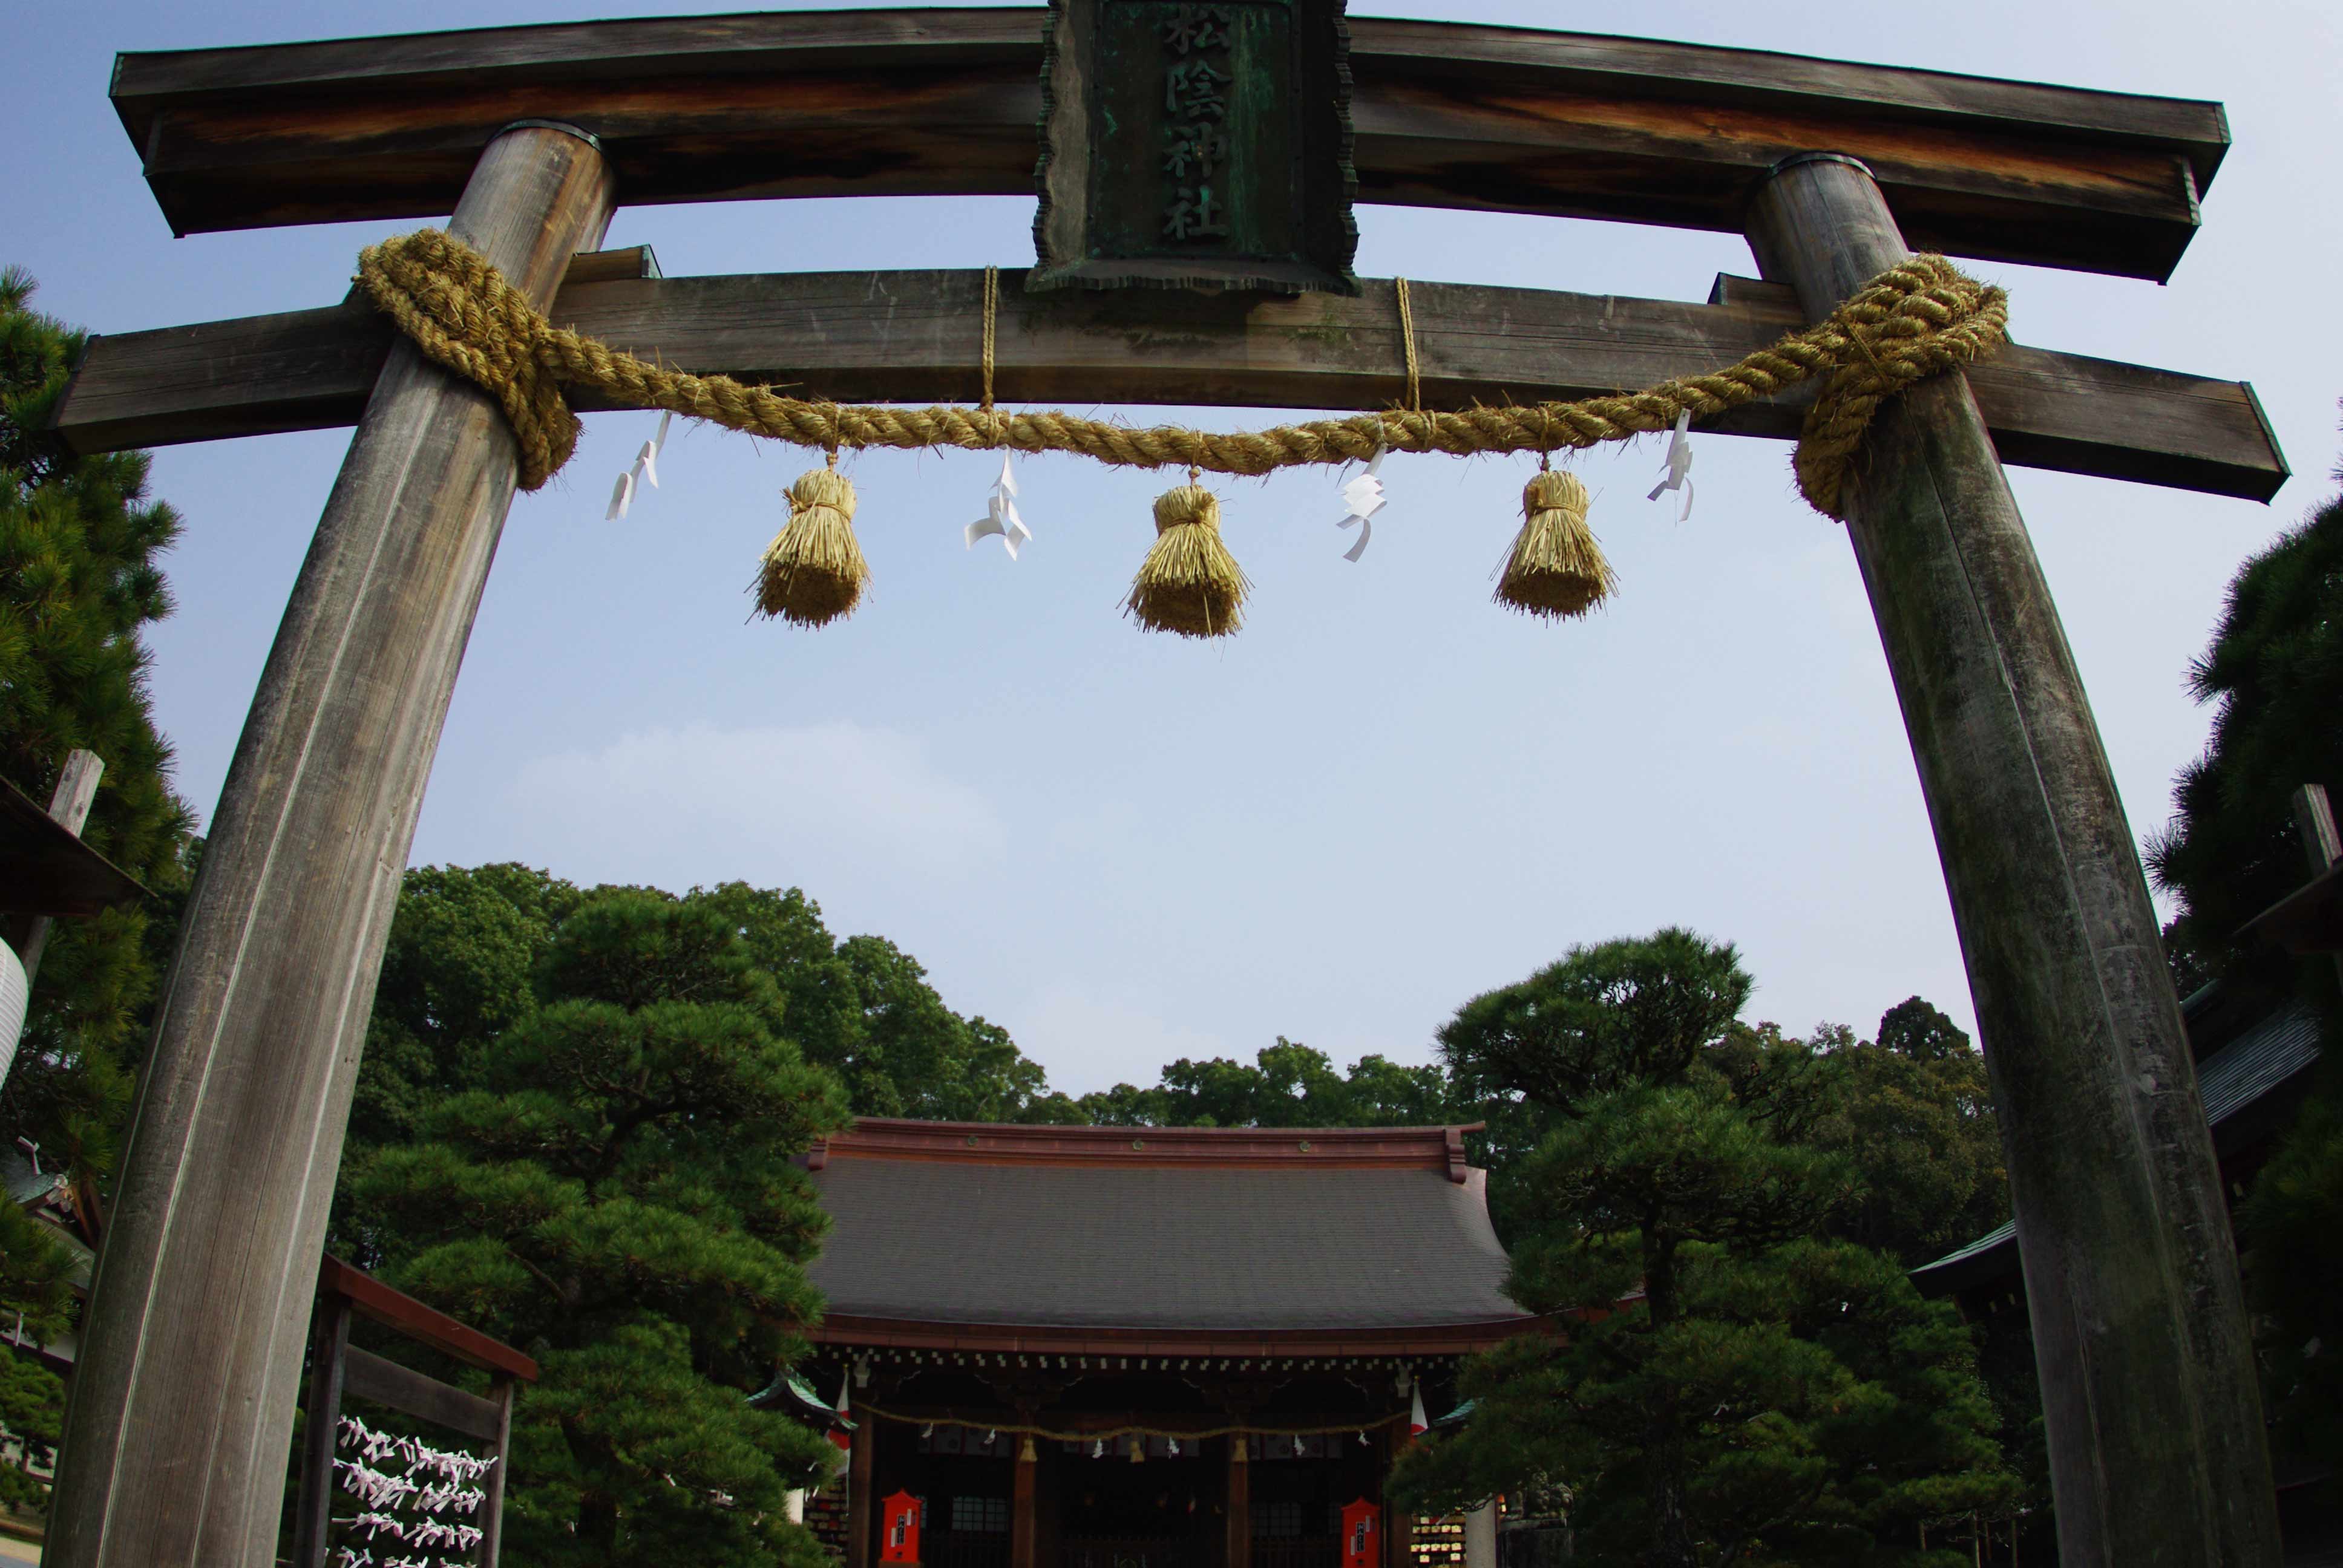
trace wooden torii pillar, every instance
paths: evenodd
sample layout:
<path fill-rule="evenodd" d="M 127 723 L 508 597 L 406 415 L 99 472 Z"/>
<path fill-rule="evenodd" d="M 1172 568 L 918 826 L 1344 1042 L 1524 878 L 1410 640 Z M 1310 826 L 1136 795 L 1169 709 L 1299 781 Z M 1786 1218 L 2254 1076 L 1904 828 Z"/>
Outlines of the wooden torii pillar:
<path fill-rule="evenodd" d="M 2276 1564 L 2281 1550 L 2234 1246 L 2184 1024 L 2137 851 L 2082 683 L 2023 521 L 1966 378 L 1949 374 L 1911 387 L 1881 411 L 1847 486 L 1846 523 L 1891 669 L 1943 863 L 2003 1133 L 2041 1383 L 2063 1562 L 2093 1564 Z M 1751 210 L 1749 238 L 1766 276 L 1791 284 L 1817 320 L 1908 252 L 1870 170 L 1852 157 L 1819 154 L 1787 160 L 1766 178 Z"/>
<path fill-rule="evenodd" d="M 295 592 L 223 796 L 141 1094 L 70 1412 L 48 1558 L 54 1568 L 265 1563 L 274 1533 L 303 1327 L 376 974 L 451 684 L 514 484 L 513 442 L 489 400 L 422 363 L 363 311 L 324 309 L 98 340 L 59 414 L 59 434 L 80 451 L 346 423 L 365 415 Z M 1903 707 L 1946 874 L 2006 1137 L 2044 1384 L 2064 1557 L 2075 1568 L 2275 1565 L 2278 1544 L 2228 1235 L 2154 916 L 2096 728 L 2000 460 L 2268 498 L 2287 469 L 2246 387 L 2014 347 L 1993 363 L 1906 392 L 1873 426 L 1848 523 Z M 658 280 L 568 266 L 606 224 L 615 176 L 590 137 L 540 121 L 497 131 L 507 104 L 610 132 L 635 201 L 1031 191 L 1039 14 L 994 8 L 665 19 L 125 57 L 113 94 L 176 230 L 441 213 L 460 186 L 454 226 L 542 307 L 689 369 L 810 383 L 835 397 L 972 397 L 978 390 L 980 273 L 893 275 L 878 320 L 868 276 Z M 1745 229 L 1772 284 L 1724 280 L 1708 306 L 1417 285 L 1426 401 L 1580 395 L 1712 368 L 1829 307 L 1913 244 L 1969 255 L 2163 279 L 2179 258 L 2228 138 L 2217 106 L 1672 44 L 1366 18 L 1352 24 L 1360 190 L 1377 200 Z M 1382 407 L 1399 357 L 1387 282 L 1356 297 L 1262 303 L 1003 295 L 1000 397 Z M 1794 435 L 1795 406 L 1745 408 L 1715 429 Z M 857 1545 L 867 1555 L 866 1443 L 856 1444 Z"/>
<path fill-rule="evenodd" d="M 400 345 L 379 377 L 295 588 L 216 812 L 146 1068 L 75 1370 L 45 1559 L 56 1568 L 266 1564 L 274 1559 L 303 1346 L 357 1064 L 419 807 L 459 664 L 517 481 L 517 445 L 494 400 Z M 543 308 L 576 251 L 598 244 L 613 206 L 613 178 L 591 136 L 542 123 L 513 127 L 488 142 L 450 224 Z"/>

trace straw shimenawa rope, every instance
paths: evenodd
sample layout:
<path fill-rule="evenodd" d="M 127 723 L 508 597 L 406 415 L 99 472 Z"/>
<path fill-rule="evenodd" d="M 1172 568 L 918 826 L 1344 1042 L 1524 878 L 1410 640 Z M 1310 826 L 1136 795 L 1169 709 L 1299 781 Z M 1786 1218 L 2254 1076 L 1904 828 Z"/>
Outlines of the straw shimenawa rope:
<path fill-rule="evenodd" d="M 990 409 L 845 405 L 797 398 L 729 379 L 665 369 L 547 321 L 478 253 L 439 230 L 425 229 L 371 246 L 362 254 L 357 281 L 426 356 L 475 381 L 499 399 L 519 440 L 522 487 L 537 489 L 574 450 L 578 424 L 560 395 L 564 384 L 586 385 L 619 406 L 664 408 L 758 436 L 817 449 L 944 447 L 1075 452 L 1117 467 L 1189 467 L 1222 474 L 1261 475 L 1286 467 L 1366 460 L 1379 448 L 1463 454 L 1569 450 L 1670 429 L 1682 410 L 1700 419 L 1824 377 L 1824 386 L 1807 415 L 1794 464 L 1802 493 L 1818 510 L 1837 517 L 1842 482 L 1876 407 L 1911 382 L 1989 357 L 2006 340 L 2007 297 L 1929 254 L 1883 271 L 1827 318 L 1715 372 L 1670 379 L 1641 391 L 1557 402 L 1426 412 L 1415 408 L 1235 432 L 1208 432 L 1178 427 L 1134 428 L 1044 409 L 1003 417 Z"/>

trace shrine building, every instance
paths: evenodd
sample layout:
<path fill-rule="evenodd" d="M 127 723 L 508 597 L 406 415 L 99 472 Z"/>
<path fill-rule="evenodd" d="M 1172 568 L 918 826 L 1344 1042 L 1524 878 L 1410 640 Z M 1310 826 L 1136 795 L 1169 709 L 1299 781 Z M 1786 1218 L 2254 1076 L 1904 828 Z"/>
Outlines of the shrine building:
<path fill-rule="evenodd" d="M 1501 1293 L 1507 1261 L 1486 1211 L 1485 1172 L 1466 1163 L 1461 1127 L 1292 1131 L 1016 1126 L 863 1119 L 806 1156 L 834 1228 L 811 1275 L 829 1301 L 811 1373 L 853 1423 L 846 1475 L 813 1501 L 808 1520 L 857 1568 L 1405 1568 L 1447 1563 L 1494 1568 L 1493 1515 L 1433 1523 L 1391 1515 L 1383 1481 L 1412 1427 L 1450 1408 L 1459 1359 L 1540 1325 Z"/>

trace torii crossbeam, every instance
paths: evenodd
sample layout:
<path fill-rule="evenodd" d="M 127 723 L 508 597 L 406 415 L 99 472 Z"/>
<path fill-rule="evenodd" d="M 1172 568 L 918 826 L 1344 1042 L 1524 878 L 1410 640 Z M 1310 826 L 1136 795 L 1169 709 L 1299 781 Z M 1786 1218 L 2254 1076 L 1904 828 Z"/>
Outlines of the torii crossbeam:
<path fill-rule="evenodd" d="M 376 977 L 455 674 L 516 482 L 516 446 L 495 405 L 352 304 L 97 340 L 60 413 L 60 433 L 80 451 L 356 422 L 357 429 L 274 647 L 216 812 L 142 1089 L 76 1378 L 46 1560 L 64 1568 L 266 1563 L 273 1549 L 308 1303 Z M 1878 416 L 1845 508 L 1938 840 L 2004 1131 L 2044 1390 L 2063 1557 L 2073 1565 L 2276 1564 L 2278 1538 L 2231 1239 L 2154 912 L 2088 705 L 2000 461 L 2267 498 L 2288 471 L 2246 386 L 2015 347 L 1990 365 L 1917 385 Z M 614 204 L 846 194 L 1021 194 L 1032 190 L 1043 12 L 906 10 L 614 22 L 121 57 L 113 97 L 176 232 L 453 212 L 450 226 L 557 321 L 682 367 L 800 381 L 837 398 L 970 397 L 978 391 L 977 273 L 892 274 L 885 320 L 864 308 L 869 275 L 660 279 L 644 252 L 596 253 Z M 1362 199 L 1662 223 L 1745 233 L 1767 281 L 1724 279 L 1707 305 L 1416 285 L 1426 402 L 1610 390 L 1718 365 L 1830 310 L 1907 246 L 2162 280 L 2178 261 L 2229 138 L 2219 106 L 1642 41 L 1413 22 L 1352 24 L 1355 170 Z M 1003 397 L 1383 407 L 1400 357 L 1387 284 L 1357 298 L 1004 293 Z M 1797 408 L 1756 405 L 1715 422 L 1721 431 L 1792 436 Z"/>

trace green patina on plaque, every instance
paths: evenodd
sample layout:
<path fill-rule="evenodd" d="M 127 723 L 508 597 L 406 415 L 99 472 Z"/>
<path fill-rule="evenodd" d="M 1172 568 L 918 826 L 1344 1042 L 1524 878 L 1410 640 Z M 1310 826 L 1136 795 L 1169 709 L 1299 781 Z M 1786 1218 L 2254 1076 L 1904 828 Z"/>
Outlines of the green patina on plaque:
<path fill-rule="evenodd" d="M 1355 293 L 1347 30 L 1340 0 L 1052 0 L 1043 71 L 1045 104 L 1035 232 L 1040 263 L 1029 276 L 1028 288 L 1153 286 Z"/>

